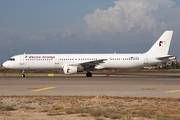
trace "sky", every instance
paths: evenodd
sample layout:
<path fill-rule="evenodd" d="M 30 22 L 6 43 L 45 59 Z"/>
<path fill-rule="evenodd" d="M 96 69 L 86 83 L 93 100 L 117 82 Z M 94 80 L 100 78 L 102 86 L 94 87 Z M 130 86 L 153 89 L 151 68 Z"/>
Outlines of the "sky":
<path fill-rule="evenodd" d="M 1 64 L 12 56 L 20 54 L 44 54 L 91 53 L 143 53 L 149 50 L 159 37 L 167 30 L 173 30 L 174 32 L 169 52 L 169 54 L 177 56 L 177 60 L 180 60 L 180 39 L 180 0 L 0 0 L 0 64 Z"/>

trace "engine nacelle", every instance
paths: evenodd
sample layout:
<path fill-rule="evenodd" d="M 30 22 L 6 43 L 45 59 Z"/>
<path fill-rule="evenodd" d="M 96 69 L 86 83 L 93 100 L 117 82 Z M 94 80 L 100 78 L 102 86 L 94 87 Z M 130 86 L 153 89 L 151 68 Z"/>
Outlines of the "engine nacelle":
<path fill-rule="evenodd" d="M 78 67 L 76 66 L 64 66 L 63 68 L 64 74 L 74 74 L 78 72 Z"/>

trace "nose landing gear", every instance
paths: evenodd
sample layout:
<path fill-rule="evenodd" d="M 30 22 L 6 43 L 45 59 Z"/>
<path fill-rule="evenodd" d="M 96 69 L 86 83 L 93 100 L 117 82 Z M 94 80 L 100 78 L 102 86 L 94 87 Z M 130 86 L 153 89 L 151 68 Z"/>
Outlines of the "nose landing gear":
<path fill-rule="evenodd" d="M 25 77 L 24 70 L 22 70 L 22 72 L 21 77 Z"/>

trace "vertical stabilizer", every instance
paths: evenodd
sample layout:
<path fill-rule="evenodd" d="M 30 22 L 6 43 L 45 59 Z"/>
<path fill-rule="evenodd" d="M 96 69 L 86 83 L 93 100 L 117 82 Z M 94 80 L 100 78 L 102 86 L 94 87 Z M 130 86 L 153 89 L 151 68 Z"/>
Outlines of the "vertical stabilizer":
<path fill-rule="evenodd" d="M 173 31 L 165 31 L 162 35 L 151 48 L 148 52 L 145 53 L 148 54 L 158 54 L 167 55 L 169 50 L 170 45 L 173 33 Z"/>

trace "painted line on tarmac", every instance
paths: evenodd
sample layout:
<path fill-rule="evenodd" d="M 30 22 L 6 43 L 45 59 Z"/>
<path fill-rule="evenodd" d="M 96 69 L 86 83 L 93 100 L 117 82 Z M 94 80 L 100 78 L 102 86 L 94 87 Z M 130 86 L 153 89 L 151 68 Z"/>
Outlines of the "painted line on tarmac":
<path fill-rule="evenodd" d="M 176 92 L 180 92 L 180 90 L 174 90 L 172 91 L 166 91 L 166 93 L 171 93 Z"/>
<path fill-rule="evenodd" d="M 44 88 L 32 90 L 30 91 L 39 91 L 51 89 L 55 88 L 57 87 L 48 87 Z"/>

